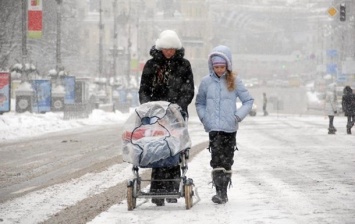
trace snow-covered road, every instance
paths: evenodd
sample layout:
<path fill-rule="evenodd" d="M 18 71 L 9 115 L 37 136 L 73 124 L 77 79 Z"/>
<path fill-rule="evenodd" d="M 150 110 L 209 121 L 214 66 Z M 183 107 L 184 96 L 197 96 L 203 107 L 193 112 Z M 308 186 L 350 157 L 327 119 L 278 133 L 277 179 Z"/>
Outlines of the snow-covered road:
<path fill-rule="evenodd" d="M 238 146 L 240 150 L 235 157 L 235 164 L 233 168 L 233 187 L 229 189 L 229 202 L 224 205 L 214 205 L 210 199 L 214 192 L 210 185 L 211 180 L 209 162 L 210 156 L 207 150 L 202 151 L 190 164 L 188 176 L 194 179 L 198 194 L 201 199 L 191 210 L 185 210 L 183 199 L 179 199 L 179 204 L 168 204 L 164 207 L 157 207 L 148 201 L 140 200 L 141 205 L 133 211 L 128 211 L 125 202 L 114 206 L 94 219 L 90 224 L 111 223 L 167 223 L 171 224 L 186 223 L 288 223 L 355 223 L 355 175 L 355 136 L 345 135 L 345 118 L 335 118 L 338 129 L 337 135 L 328 135 L 326 130 L 327 120 L 321 117 L 268 116 L 270 117 L 248 117 L 243 123 L 238 135 Z"/>
<path fill-rule="evenodd" d="M 267 117 L 258 116 L 254 117 L 248 117 L 243 121 L 237 138 L 239 151 L 235 154 L 235 164 L 233 168 L 232 186 L 229 190 L 229 202 L 224 205 L 214 205 L 210 199 L 214 192 L 211 183 L 209 162 L 210 156 L 208 151 L 204 150 L 195 157 L 189 164 L 189 169 L 187 176 L 194 180 L 196 192 L 200 199 L 190 210 L 186 210 L 184 200 L 179 199 L 177 204 L 167 204 L 163 207 L 157 207 L 148 200 L 138 199 L 139 206 L 134 211 L 127 211 L 127 206 L 125 201 L 120 202 L 87 223 L 93 224 L 128 223 L 167 223 L 171 224 L 178 223 L 300 223 L 355 223 L 355 217 L 355 143 L 355 135 L 347 135 L 345 131 L 346 119 L 342 117 L 335 117 L 335 125 L 338 130 L 336 135 L 327 135 L 327 120 L 322 116 L 299 116 L 271 114 Z M 130 164 L 113 166 L 103 172 L 88 174 L 79 178 L 66 183 L 56 185 L 30 193 L 17 199 L 0 204 L 0 223 L 39 223 L 46 220 L 57 213 L 85 199 L 93 196 L 120 182 L 124 182 L 131 177 Z M 196 117 L 191 117 L 189 126 L 193 144 L 197 144 L 207 140 L 207 135 L 203 131 Z"/>

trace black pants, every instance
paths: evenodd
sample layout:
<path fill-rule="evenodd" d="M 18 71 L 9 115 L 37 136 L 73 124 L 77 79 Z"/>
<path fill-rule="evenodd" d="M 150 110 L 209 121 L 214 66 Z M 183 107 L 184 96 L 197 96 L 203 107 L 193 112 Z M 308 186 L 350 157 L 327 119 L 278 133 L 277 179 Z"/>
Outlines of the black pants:
<path fill-rule="evenodd" d="M 152 168 L 152 170 L 151 179 L 152 179 L 150 191 L 153 192 L 172 192 L 176 191 L 176 193 L 179 189 L 179 186 L 181 174 L 180 169 L 180 165 L 176 165 L 178 166 L 170 167 Z M 158 180 L 163 180 L 165 179 L 177 179 L 174 181 L 160 181 Z"/>
<path fill-rule="evenodd" d="M 263 105 L 263 111 L 264 115 L 268 115 L 268 113 L 266 109 L 266 105 Z"/>
<path fill-rule="evenodd" d="M 211 155 L 211 159 L 210 164 L 212 168 L 218 168 L 216 167 L 224 168 L 227 170 L 231 170 L 231 168 L 234 162 L 234 152 L 236 148 L 236 132 L 231 133 L 212 131 L 213 132 L 209 132 L 209 144 Z"/>
<path fill-rule="evenodd" d="M 330 115 L 328 116 L 329 120 L 329 127 L 333 127 L 334 116 Z"/>

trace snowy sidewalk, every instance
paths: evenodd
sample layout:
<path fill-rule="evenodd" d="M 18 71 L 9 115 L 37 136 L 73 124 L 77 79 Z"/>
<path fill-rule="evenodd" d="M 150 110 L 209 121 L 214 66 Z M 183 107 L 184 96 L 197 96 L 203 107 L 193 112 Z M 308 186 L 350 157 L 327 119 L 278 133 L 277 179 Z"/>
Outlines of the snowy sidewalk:
<path fill-rule="evenodd" d="M 338 131 L 336 135 L 327 135 L 327 120 L 322 116 L 309 116 L 275 115 L 266 116 L 248 117 L 243 121 L 237 138 L 239 151 L 235 155 L 235 163 L 233 167 L 233 187 L 229 189 L 229 202 L 224 205 L 215 205 L 210 201 L 215 189 L 211 187 L 211 169 L 209 165 L 210 153 L 205 149 L 190 161 L 187 176 L 193 179 L 199 196 L 202 199 L 189 210 L 185 209 L 184 199 L 180 198 L 177 204 L 167 204 L 163 207 L 157 207 L 149 201 L 137 200 L 142 204 L 132 211 L 127 211 L 127 205 L 125 201 L 98 215 L 90 224 L 142 223 L 146 224 L 167 223 L 171 224 L 180 223 L 274 223 L 320 223 L 355 223 L 355 165 L 355 135 L 347 135 L 345 131 L 346 119 L 342 117 L 336 117 L 335 124 Z M 90 173 L 66 183 L 54 185 L 44 189 L 30 193 L 17 199 L 0 204 L 0 218 L 4 224 L 21 223 L 38 223 L 84 199 L 104 191 L 109 187 L 133 177 L 130 164 L 115 165 L 100 173 Z M 189 127 L 190 134 L 194 145 L 208 140 L 207 135 L 196 117 L 191 117 Z"/>
<path fill-rule="evenodd" d="M 150 200 L 138 199 L 139 206 L 132 211 L 127 211 L 126 201 L 112 207 L 95 218 L 89 224 L 106 224 L 133 223 L 146 224 L 167 223 L 171 224 L 186 223 L 204 223 L 208 224 L 223 223 L 278 223 L 282 224 L 325 223 L 355 223 L 355 178 L 353 174 L 355 170 L 355 136 L 348 135 L 340 127 L 346 124 L 345 119 L 337 119 L 338 135 L 327 135 L 327 120 L 321 116 L 308 116 L 304 117 L 292 116 L 272 116 L 265 117 L 249 117 L 244 121 L 237 138 L 240 151 L 236 153 L 232 179 L 233 187 L 229 189 L 229 202 L 224 205 L 216 205 L 211 202 L 211 198 L 215 191 L 211 186 L 211 169 L 209 165 L 210 155 L 208 151 L 204 150 L 193 159 L 189 165 L 188 177 L 193 179 L 199 196 L 201 200 L 189 210 L 185 210 L 185 202 L 183 198 L 179 199 L 177 204 L 167 204 L 163 207 L 158 207 L 150 202 Z"/>

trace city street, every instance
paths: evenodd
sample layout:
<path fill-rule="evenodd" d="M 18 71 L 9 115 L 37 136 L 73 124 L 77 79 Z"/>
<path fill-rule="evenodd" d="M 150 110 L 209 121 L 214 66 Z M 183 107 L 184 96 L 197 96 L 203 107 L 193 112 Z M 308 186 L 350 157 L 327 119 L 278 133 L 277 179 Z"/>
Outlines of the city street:
<path fill-rule="evenodd" d="M 214 205 L 210 199 L 214 192 L 210 182 L 209 154 L 207 150 L 202 151 L 190 164 L 189 174 L 194 180 L 200 199 L 189 212 L 184 210 L 184 200 L 179 200 L 179 204 L 168 204 L 163 208 L 145 201 L 132 212 L 128 211 L 125 203 L 113 206 L 107 213 L 103 213 L 91 223 L 166 223 L 168 219 L 170 223 L 296 223 L 355 223 L 355 202 L 355 179 L 353 174 L 355 170 L 355 136 L 345 134 L 345 119 L 341 117 L 336 118 L 338 133 L 334 135 L 328 135 L 326 130 L 327 120 L 323 117 L 312 116 L 308 117 L 288 116 L 282 115 L 278 117 L 274 116 L 266 117 L 249 117 L 242 123 L 242 127 L 238 136 L 238 144 L 239 152 L 236 153 L 232 180 L 234 185 L 229 190 L 229 202 L 225 205 Z"/>
<path fill-rule="evenodd" d="M 29 192 L 15 199 L 0 204 L 0 219 L 5 223 L 163 223 L 180 223 L 184 222 L 195 223 L 341 223 L 353 223 L 355 219 L 355 179 L 353 174 L 355 170 L 355 136 L 346 134 L 345 129 L 346 119 L 340 116 L 335 118 L 335 126 L 338 130 L 336 135 L 327 135 L 327 120 L 324 116 L 308 115 L 290 115 L 273 113 L 269 116 L 247 117 L 241 124 L 237 139 L 239 151 L 235 153 L 235 164 L 233 168 L 232 186 L 229 190 L 229 202 L 225 205 L 214 205 L 210 199 L 214 193 L 211 183 L 209 160 L 209 153 L 206 149 L 207 136 L 195 115 L 190 118 L 189 127 L 194 147 L 192 151 L 200 152 L 190 160 L 187 176 L 194 180 L 195 188 L 194 206 L 189 210 L 185 209 L 184 199 L 179 199 L 177 204 L 167 204 L 163 207 L 157 207 L 148 200 L 138 199 L 138 207 L 133 211 L 128 211 L 125 199 L 126 181 L 132 177 L 130 164 L 124 163 L 111 164 L 95 171 L 91 170 L 85 175 L 68 179 L 64 182 Z M 74 134 L 71 139 L 77 139 Z M 98 141 L 94 138 L 91 143 Z"/>
<path fill-rule="evenodd" d="M 351 133 L 355 88 L 355 1 L 313 0 L 208 1 L 204 0 L 180 1 L 58 0 L 49 1 L 37 0 L 18 1 L 0 0 L 0 224 L 201 224 L 355 224 L 355 126 Z M 237 142 L 227 204 L 214 204 L 210 199 L 217 193 L 212 181 L 211 155 L 209 151 L 209 139 L 195 109 L 196 98 L 199 105 L 206 105 L 206 110 L 198 113 L 205 122 L 213 124 L 213 131 L 234 131 L 238 124 Z M 157 199 L 177 197 L 177 204 L 165 199 L 165 206 L 156 206 L 152 201 L 150 189 L 152 169 L 139 167 L 142 184 L 133 184 L 133 189 L 144 189 L 144 193 L 128 189 L 134 182 L 136 167 L 132 170 L 132 161 L 157 160 L 172 156 L 183 164 L 183 157 L 178 158 L 178 151 L 189 149 L 188 170 L 180 185 L 179 194 L 153 195 Z M 178 104 L 186 116 L 165 121 L 158 116 L 146 113 L 136 110 L 141 104 L 159 100 Z M 165 112 L 159 108 L 161 114 L 175 116 L 181 112 Z M 187 129 L 182 121 L 188 122 Z"/>
<path fill-rule="evenodd" d="M 119 145 L 120 141 L 119 128 L 117 125 L 107 125 L 103 127 L 89 128 L 62 132 L 39 137 L 29 140 L 14 142 L 6 144 L 0 144 L 1 149 L 0 152 L 1 156 L 0 161 L 1 172 L 0 179 L 0 202 L 23 194 L 38 189 L 68 180 L 72 178 L 80 176 L 88 172 L 96 172 L 101 169 L 106 168 L 117 163 L 122 162 Z"/>

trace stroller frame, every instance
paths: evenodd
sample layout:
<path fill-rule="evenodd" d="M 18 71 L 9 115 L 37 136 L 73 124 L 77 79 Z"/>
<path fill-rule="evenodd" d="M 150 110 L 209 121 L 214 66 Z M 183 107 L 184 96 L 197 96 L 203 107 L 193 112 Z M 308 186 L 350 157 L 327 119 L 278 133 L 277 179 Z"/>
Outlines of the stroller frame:
<path fill-rule="evenodd" d="M 180 153 L 180 157 L 181 177 L 178 179 L 149 179 L 143 180 L 139 175 L 139 167 L 135 165 L 131 168 L 134 175 L 134 179 L 128 180 L 127 185 L 127 202 L 128 210 L 130 211 L 137 207 L 137 198 L 176 198 L 185 197 L 185 206 L 188 211 L 193 205 L 193 199 L 194 193 L 193 189 L 194 185 L 192 179 L 186 177 L 186 173 L 188 168 L 187 163 L 189 156 L 189 150 L 185 150 Z M 148 182 L 157 181 L 179 181 L 179 191 L 160 193 L 162 192 L 143 192 L 141 189 L 141 185 L 142 181 L 150 181 Z"/>

